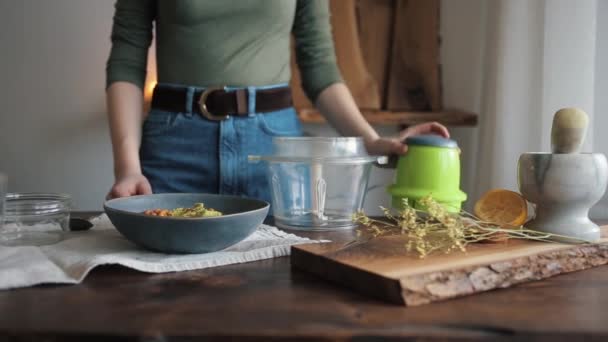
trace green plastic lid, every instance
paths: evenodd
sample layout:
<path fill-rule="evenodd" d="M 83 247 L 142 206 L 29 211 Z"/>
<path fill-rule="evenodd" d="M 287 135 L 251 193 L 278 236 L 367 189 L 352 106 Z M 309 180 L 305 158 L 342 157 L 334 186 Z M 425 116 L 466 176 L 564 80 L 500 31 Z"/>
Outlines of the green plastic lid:
<path fill-rule="evenodd" d="M 458 145 L 456 141 L 451 139 L 445 138 L 438 135 L 419 135 L 417 136 L 408 137 L 405 141 L 405 144 L 408 145 L 431 146 L 449 148 L 458 148 Z"/>

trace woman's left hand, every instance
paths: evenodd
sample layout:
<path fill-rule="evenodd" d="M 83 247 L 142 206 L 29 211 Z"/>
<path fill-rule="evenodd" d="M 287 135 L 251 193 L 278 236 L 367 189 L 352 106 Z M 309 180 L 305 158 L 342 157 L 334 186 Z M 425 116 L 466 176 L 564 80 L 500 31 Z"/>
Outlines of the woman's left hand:
<path fill-rule="evenodd" d="M 370 155 L 394 155 L 392 154 L 402 155 L 406 153 L 408 148 L 403 142 L 409 137 L 418 135 L 429 134 L 435 134 L 446 138 L 450 137 L 449 132 L 446 127 L 439 123 L 435 122 L 429 122 L 409 127 L 401 131 L 397 137 L 380 137 L 375 140 L 366 143 L 366 149 Z"/>

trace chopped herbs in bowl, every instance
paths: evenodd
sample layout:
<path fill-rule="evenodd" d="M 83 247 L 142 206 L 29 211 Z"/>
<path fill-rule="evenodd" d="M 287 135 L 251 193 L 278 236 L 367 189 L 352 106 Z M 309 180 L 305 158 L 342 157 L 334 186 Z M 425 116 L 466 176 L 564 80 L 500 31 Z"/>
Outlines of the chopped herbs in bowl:
<path fill-rule="evenodd" d="M 193 207 L 185 208 L 180 207 L 173 209 L 149 209 L 142 212 L 147 215 L 157 216 L 176 217 L 189 217 L 193 218 L 198 217 L 214 217 L 223 215 L 221 212 L 211 208 L 206 208 L 203 203 L 196 203 Z"/>

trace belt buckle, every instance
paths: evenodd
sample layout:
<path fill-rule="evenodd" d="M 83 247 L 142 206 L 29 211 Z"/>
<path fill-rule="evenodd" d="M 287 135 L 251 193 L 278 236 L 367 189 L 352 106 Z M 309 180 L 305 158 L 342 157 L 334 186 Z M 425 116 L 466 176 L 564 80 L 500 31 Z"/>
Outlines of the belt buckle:
<path fill-rule="evenodd" d="M 198 102 L 199 108 L 203 117 L 213 121 L 222 121 L 228 119 L 230 116 L 226 114 L 224 115 L 214 115 L 208 111 L 206 103 L 207 98 L 211 93 L 215 91 L 223 90 L 226 88 L 223 86 L 212 86 L 206 88 L 201 95 Z"/>

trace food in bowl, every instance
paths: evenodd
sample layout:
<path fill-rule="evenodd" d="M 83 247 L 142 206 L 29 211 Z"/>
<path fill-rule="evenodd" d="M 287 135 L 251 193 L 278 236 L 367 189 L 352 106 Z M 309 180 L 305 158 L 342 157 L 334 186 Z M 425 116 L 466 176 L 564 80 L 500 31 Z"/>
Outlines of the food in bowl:
<path fill-rule="evenodd" d="M 193 206 L 188 208 L 184 208 L 180 207 L 173 209 L 164 209 L 160 208 L 144 210 L 143 214 L 154 216 L 173 217 L 188 217 L 192 218 L 201 217 L 215 217 L 224 215 L 220 211 L 210 208 L 206 208 L 203 203 L 197 203 Z"/>

